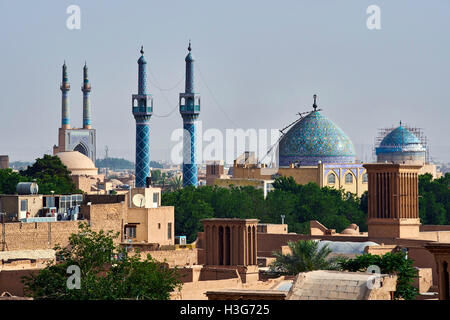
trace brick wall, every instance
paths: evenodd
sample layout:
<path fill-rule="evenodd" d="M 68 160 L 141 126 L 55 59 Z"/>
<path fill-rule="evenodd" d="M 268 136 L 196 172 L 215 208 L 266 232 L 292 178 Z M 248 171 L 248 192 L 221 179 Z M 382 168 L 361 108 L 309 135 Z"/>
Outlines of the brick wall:
<path fill-rule="evenodd" d="M 68 239 L 71 234 L 78 232 L 78 224 L 87 220 L 82 221 L 66 221 L 48 222 L 26 223 L 17 222 L 11 223 L 5 223 L 5 240 L 6 244 L 5 248 L 7 251 L 20 250 L 52 249 L 57 244 L 64 246 L 68 244 Z M 96 231 L 103 230 L 111 230 L 117 232 L 121 232 L 125 213 L 124 203 L 119 203 L 115 204 L 100 204 L 88 206 L 81 206 L 81 212 L 85 217 L 90 218 L 90 222 L 92 229 Z M 120 236 L 116 241 L 121 241 Z"/>
<path fill-rule="evenodd" d="M 145 258 L 147 254 L 150 254 L 152 258 L 160 262 L 166 262 L 169 267 L 181 266 L 196 265 L 198 264 L 197 249 L 181 249 L 179 250 L 161 250 L 141 252 L 141 256 Z"/>
<path fill-rule="evenodd" d="M 5 223 L 5 234 L 6 250 L 11 251 L 18 250 L 52 249 L 57 243 L 63 246 L 68 244 L 68 238 L 71 233 L 76 233 L 78 229 L 78 221 L 61 221 L 57 222 L 23 223 L 20 222 L 14 223 Z"/>
<path fill-rule="evenodd" d="M 32 274 L 37 274 L 38 269 L 23 269 L 21 270 L 4 270 L 0 271 L 0 295 L 4 292 L 8 292 L 16 296 L 24 296 L 24 285 L 21 281 L 23 276 L 29 276 Z"/>

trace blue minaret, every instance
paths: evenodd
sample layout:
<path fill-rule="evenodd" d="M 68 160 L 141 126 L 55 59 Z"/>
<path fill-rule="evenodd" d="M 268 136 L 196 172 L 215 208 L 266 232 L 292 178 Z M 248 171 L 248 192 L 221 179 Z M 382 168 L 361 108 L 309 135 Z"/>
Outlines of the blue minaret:
<path fill-rule="evenodd" d="M 85 64 L 83 70 L 83 85 L 81 89 L 83 93 L 83 129 L 91 129 L 91 119 L 90 104 L 89 95 L 91 90 L 91 86 L 88 77 L 88 69 L 85 61 Z"/>
<path fill-rule="evenodd" d="M 62 67 L 62 82 L 60 88 L 62 92 L 62 109 L 61 128 L 65 129 L 69 129 L 70 127 L 70 114 L 68 93 L 70 90 L 70 85 L 68 80 L 67 67 L 65 61 Z"/>
<path fill-rule="evenodd" d="M 200 94 L 195 93 L 194 84 L 194 59 L 191 53 L 191 43 L 189 42 L 188 52 L 189 52 L 185 59 L 186 63 L 185 93 L 180 93 L 180 99 L 179 103 L 180 107 L 180 111 L 183 121 L 184 134 L 183 139 L 183 186 L 198 186 L 198 172 L 196 158 L 196 127 L 195 123 L 200 113 Z"/>
<path fill-rule="evenodd" d="M 143 47 L 140 49 L 141 56 L 138 60 L 138 94 L 132 96 L 132 112 L 136 122 L 136 156 L 135 173 L 136 177 L 135 184 L 136 187 L 146 187 L 146 178 L 150 176 L 150 154 L 149 150 L 150 144 L 150 128 L 149 124 L 153 109 L 153 98 L 151 94 L 147 94 L 146 81 L 146 61 L 143 55 L 144 54 Z"/>

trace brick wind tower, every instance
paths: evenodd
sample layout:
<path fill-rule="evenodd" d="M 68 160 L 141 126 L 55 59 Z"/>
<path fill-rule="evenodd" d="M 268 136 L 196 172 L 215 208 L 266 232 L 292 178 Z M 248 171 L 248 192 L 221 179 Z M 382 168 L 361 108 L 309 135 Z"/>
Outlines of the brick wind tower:
<path fill-rule="evenodd" d="M 180 111 L 183 121 L 183 127 L 184 131 L 183 140 L 183 186 L 198 186 L 198 172 L 196 158 L 196 125 L 195 123 L 200 113 L 200 94 L 195 93 L 194 84 L 194 59 L 191 53 L 191 43 L 189 42 L 188 52 L 189 52 L 185 59 L 186 63 L 185 93 L 180 93 L 179 99 Z"/>
<path fill-rule="evenodd" d="M 150 120 L 153 110 L 153 98 L 151 94 L 147 94 L 146 81 L 146 65 L 147 63 L 144 57 L 143 47 L 140 49 L 141 56 L 138 60 L 138 94 L 132 95 L 132 113 L 136 121 L 136 150 L 135 179 L 135 188 L 146 187 L 146 178 L 150 176 Z"/>

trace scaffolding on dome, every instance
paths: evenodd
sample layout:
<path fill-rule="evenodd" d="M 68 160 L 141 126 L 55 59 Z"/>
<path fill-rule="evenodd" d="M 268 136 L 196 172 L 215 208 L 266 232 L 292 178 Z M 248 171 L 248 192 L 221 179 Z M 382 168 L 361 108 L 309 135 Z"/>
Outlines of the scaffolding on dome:
<path fill-rule="evenodd" d="M 420 128 L 407 125 L 408 124 L 401 123 L 402 128 L 403 127 L 415 135 L 420 141 L 422 145 L 426 150 L 426 163 L 430 163 L 431 159 L 429 146 L 428 144 L 428 140 L 423 131 L 423 128 Z M 379 147 L 383 139 L 393 130 L 397 128 L 397 127 L 392 126 L 390 127 L 380 128 L 378 129 L 378 133 L 375 139 L 373 151 L 373 155 L 376 160 L 376 148 Z"/>

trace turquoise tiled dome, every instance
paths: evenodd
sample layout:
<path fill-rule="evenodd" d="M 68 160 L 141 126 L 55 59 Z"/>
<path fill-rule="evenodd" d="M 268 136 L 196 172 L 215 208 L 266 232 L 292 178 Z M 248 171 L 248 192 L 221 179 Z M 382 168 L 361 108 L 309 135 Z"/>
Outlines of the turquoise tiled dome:
<path fill-rule="evenodd" d="M 301 165 L 317 165 L 318 161 L 325 163 L 351 163 L 355 161 L 355 150 L 352 142 L 346 134 L 336 125 L 330 120 L 317 111 L 313 111 L 291 128 L 280 141 L 279 146 L 279 166 L 288 166 L 292 163 L 298 162 Z"/>
<path fill-rule="evenodd" d="M 400 152 L 404 151 L 415 152 L 424 152 L 425 150 L 417 136 L 401 125 L 396 128 L 386 135 L 380 144 L 380 146 L 376 148 L 376 154 L 387 153 Z"/>

